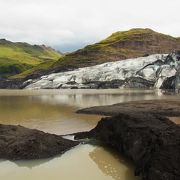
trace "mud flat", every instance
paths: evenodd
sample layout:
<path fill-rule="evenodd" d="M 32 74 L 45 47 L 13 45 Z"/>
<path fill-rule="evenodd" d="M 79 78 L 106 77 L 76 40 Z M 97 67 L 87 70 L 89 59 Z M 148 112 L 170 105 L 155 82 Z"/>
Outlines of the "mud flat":
<path fill-rule="evenodd" d="M 135 101 L 123 103 L 113 104 L 115 105 L 103 106 L 99 106 L 82 109 L 77 111 L 77 113 L 92 114 L 96 114 L 110 116 L 115 115 L 121 113 L 143 113 L 147 113 L 159 115 L 172 117 L 176 117 L 180 116 L 180 98 L 177 100 L 151 100 Z"/>

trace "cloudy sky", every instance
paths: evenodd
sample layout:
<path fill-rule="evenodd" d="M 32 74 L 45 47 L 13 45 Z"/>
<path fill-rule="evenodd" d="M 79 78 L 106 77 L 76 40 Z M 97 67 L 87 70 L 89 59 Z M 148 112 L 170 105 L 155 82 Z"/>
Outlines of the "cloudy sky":
<path fill-rule="evenodd" d="M 0 0 L 0 38 L 5 38 L 14 41 L 22 41 L 34 44 L 45 44 L 53 47 L 65 52 L 75 50 L 88 44 L 96 42 L 108 36 L 116 31 L 126 30 L 137 27 L 148 27 L 160 32 L 166 33 L 175 36 L 180 36 L 180 15 L 179 10 L 180 4 L 180 0 L 101 0 Z"/>

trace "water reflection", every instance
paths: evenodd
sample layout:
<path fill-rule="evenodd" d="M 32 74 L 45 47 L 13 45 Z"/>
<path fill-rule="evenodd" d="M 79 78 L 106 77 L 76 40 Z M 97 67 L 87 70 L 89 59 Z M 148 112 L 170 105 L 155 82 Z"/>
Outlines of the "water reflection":
<path fill-rule="evenodd" d="M 59 99 L 54 95 L 50 97 L 42 95 L 43 96 L 0 96 L 0 123 L 7 124 L 12 124 L 16 125 L 19 124 L 30 128 L 34 128 L 42 130 L 47 132 L 59 134 L 64 134 L 76 132 L 83 130 L 89 130 L 93 128 L 97 123 L 100 118 L 99 116 L 91 115 L 93 116 L 79 115 L 74 112 L 78 109 L 72 105 L 70 100 L 69 104 L 65 104 L 59 100 L 59 104 L 53 104 L 54 99 Z"/>
<path fill-rule="evenodd" d="M 98 166 L 98 167 L 102 172 L 108 176 L 110 176 L 115 180 L 126 179 L 130 180 L 134 180 L 135 179 L 134 174 L 133 167 L 131 163 L 126 159 L 122 157 L 118 157 L 120 156 L 118 155 L 110 149 L 103 149 L 99 147 L 96 147 L 93 151 L 89 153 L 89 155 L 92 159 Z"/>
<path fill-rule="evenodd" d="M 98 180 L 137 180 L 133 175 L 133 169 L 131 165 L 115 157 L 105 149 L 100 147 L 89 145 L 81 145 L 67 152 L 63 155 L 49 160 L 20 161 L 15 163 L 8 161 L 4 161 L 0 162 L 0 179 L 5 180 L 3 179 L 10 180 L 37 180 L 35 179 L 42 180 L 57 180 L 61 179 L 66 180 L 93 180 L 91 179 Z M 95 164 L 100 162 L 104 162 L 103 165 L 110 169 L 114 170 L 110 173 L 105 171 L 101 169 L 101 166 Z"/>
<path fill-rule="evenodd" d="M 117 90 L 65 90 L 67 91 L 62 90 L 32 91 L 24 90 L 20 91 L 6 90 L 0 90 L 0 123 L 7 124 L 19 124 L 30 128 L 34 128 L 42 130 L 47 132 L 59 134 L 68 134 L 80 131 L 86 131 L 91 129 L 96 126 L 97 123 L 101 116 L 89 115 L 82 115 L 74 113 L 79 109 L 92 106 L 107 105 L 123 102 L 141 100 L 155 99 L 159 99 L 176 98 L 176 96 L 172 96 L 168 95 L 158 94 L 158 91 L 148 90 Z"/>
<path fill-rule="evenodd" d="M 145 100 L 158 99 L 177 98 L 177 96 L 176 95 L 168 94 L 164 95 L 161 91 L 147 90 L 131 90 L 125 89 L 127 90 L 118 89 L 120 90 L 107 90 L 107 92 L 102 90 L 98 92 L 97 90 L 93 90 L 89 91 L 91 92 L 90 94 L 88 89 L 87 91 L 83 91 L 82 95 L 80 92 L 76 94 L 75 95 L 72 89 L 72 94 L 69 94 L 70 89 L 67 94 L 58 94 L 50 95 L 32 96 L 36 99 L 38 99 L 43 103 L 47 103 L 53 105 L 59 105 L 57 104 L 72 106 L 78 108 L 82 108 L 86 107 L 97 106 L 108 105 L 118 103 L 132 101 Z"/>

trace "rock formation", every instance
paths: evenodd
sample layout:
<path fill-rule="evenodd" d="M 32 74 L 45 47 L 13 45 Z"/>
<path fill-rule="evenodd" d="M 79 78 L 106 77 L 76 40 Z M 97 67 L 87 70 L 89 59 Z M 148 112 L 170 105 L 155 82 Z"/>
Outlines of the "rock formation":
<path fill-rule="evenodd" d="M 122 103 L 122 105 L 114 105 L 100 108 L 96 107 L 87 109 L 80 111 L 80 112 L 110 115 L 117 114 L 112 117 L 102 118 L 101 120 L 95 128 L 89 132 L 83 132 L 76 135 L 76 139 L 82 139 L 86 138 L 93 139 L 97 140 L 115 149 L 120 153 L 124 155 L 133 161 L 135 165 L 135 175 L 140 177 L 144 180 L 179 180 L 180 176 L 180 126 L 176 125 L 163 115 L 170 116 L 180 116 L 180 101 L 170 101 L 168 104 L 168 101 L 144 101 L 142 102 L 136 102 Z"/>
<path fill-rule="evenodd" d="M 55 156 L 63 153 L 73 147 L 80 143 L 73 141 L 72 141 L 65 139 L 64 140 L 61 136 L 45 133 L 41 131 L 37 130 L 30 129 L 20 126 L 6 125 L 2 125 L 1 123 L 0 128 L 0 159 L 18 160 L 33 159 L 47 158 Z"/>

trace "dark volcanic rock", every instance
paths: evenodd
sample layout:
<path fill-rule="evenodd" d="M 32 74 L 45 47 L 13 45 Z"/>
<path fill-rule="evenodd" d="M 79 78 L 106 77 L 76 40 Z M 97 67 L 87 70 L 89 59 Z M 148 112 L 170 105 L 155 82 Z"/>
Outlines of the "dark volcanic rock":
<path fill-rule="evenodd" d="M 180 116 L 180 100 L 152 100 L 148 101 L 137 101 L 117 104 L 109 106 L 102 106 L 89 108 L 78 111 L 79 113 L 83 113 L 107 115 L 112 115 L 113 117 L 102 118 L 102 119 L 94 129 L 89 132 L 76 133 L 75 139 L 85 139 L 83 138 L 95 139 L 115 149 L 120 153 L 126 156 L 134 162 L 136 168 L 135 171 L 135 175 L 140 176 L 144 180 L 180 180 L 180 126 L 175 124 L 164 116 L 168 116 L 171 117 L 176 116 Z"/>
<path fill-rule="evenodd" d="M 4 125 L 0 125 L 0 159 L 18 160 L 25 159 L 33 159 L 48 158 L 62 153 L 77 145 L 79 143 L 77 142 L 76 142 L 64 139 L 60 136 L 52 134 L 45 133 L 41 131 L 37 130 L 30 129 L 20 126 Z"/>
<path fill-rule="evenodd" d="M 148 114 L 130 112 L 128 113 L 121 113 L 113 117 L 107 118 L 103 118 L 94 129 L 89 132 L 76 134 L 76 138 L 94 138 L 116 149 L 117 151 L 131 159 L 135 163 L 136 169 L 134 175 L 141 176 L 143 180 L 180 180 L 180 127 L 176 125 L 170 121 L 166 118 L 159 116 Z"/>

